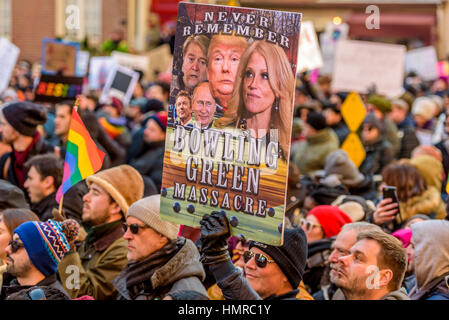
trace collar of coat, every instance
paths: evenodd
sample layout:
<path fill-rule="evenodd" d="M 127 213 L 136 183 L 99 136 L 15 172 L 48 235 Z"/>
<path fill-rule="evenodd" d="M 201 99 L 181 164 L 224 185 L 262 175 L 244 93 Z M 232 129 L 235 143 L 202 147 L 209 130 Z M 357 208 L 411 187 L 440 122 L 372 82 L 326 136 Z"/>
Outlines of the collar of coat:
<path fill-rule="evenodd" d="M 123 236 L 124 232 L 122 226 L 123 220 L 118 220 L 113 222 L 92 227 L 89 231 L 85 241 L 86 247 L 92 242 L 97 251 L 103 251 L 107 249 L 112 243 L 118 239 Z"/>

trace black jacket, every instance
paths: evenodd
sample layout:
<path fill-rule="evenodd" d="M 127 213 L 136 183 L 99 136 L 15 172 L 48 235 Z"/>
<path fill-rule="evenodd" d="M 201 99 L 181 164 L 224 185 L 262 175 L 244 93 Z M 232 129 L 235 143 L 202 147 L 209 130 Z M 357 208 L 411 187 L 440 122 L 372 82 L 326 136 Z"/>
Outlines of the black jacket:
<path fill-rule="evenodd" d="M 226 300 L 262 300 L 258 293 L 252 288 L 247 280 L 243 276 L 240 270 L 233 265 L 230 261 L 219 263 L 209 267 L 215 278 L 219 287 L 222 290 L 223 296 Z M 297 288 L 284 294 L 277 296 L 273 295 L 266 298 L 265 300 L 297 300 L 296 295 L 300 292 Z"/>
<path fill-rule="evenodd" d="M 15 161 L 14 152 L 13 151 L 4 154 L 0 159 L 0 178 L 8 181 L 15 185 L 20 187 L 24 193 L 28 201 L 28 197 L 27 192 L 23 186 L 19 186 L 17 178 L 13 168 L 13 164 Z M 54 152 L 54 146 L 52 145 L 41 137 L 30 151 L 28 155 L 28 159 L 27 160 L 36 155 L 50 153 Z M 4 175 L 6 169 L 6 177 Z M 6 164 L 9 167 L 5 168 Z M 22 169 L 25 170 L 25 167 Z"/>
<path fill-rule="evenodd" d="M 131 160 L 129 164 L 137 170 L 142 176 L 146 176 L 152 179 L 156 186 L 159 191 L 161 187 L 163 165 L 165 146 L 165 140 L 160 142 L 144 144 L 144 147 L 141 153 L 135 158 Z"/>
<path fill-rule="evenodd" d="M 15 278 L 9 286 L 3 286 L 1 294 L 1 300 L 32 300 L 30 295 L 31 291 L 37 289 L 41 289 L 44 293 L 46 297 L 46 300 L 71 300 L 67 293 L 64 289 L 61 284 L 57 279 L 56 274 L 54 274 L 47 277 L 38 283 L 34 286 L 21 286 Z"/>
<path fill-rule="evenodd" d="M 42 221 L 46 221 L 49 219 L 53 219 L 53 216 L 52 211 L 54 208 L 58 208 L 58 204 L 56 201 L 56 192 L 53 192 L 53 193 L 42 199 L 40 202 L 31 204 L 31 210 L 35 213 L 36 213 L 40 220 Z"/>

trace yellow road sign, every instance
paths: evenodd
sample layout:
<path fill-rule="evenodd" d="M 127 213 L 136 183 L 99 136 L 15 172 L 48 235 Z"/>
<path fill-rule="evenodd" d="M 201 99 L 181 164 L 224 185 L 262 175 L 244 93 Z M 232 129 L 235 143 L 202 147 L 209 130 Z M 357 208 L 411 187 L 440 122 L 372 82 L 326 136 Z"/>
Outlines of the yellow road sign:
<path fill-rule="evenodd" d="M 342 144 L 341 149 L 346 151 L 347 152 L 349 157 L 357 167 L 359 167 L 365 158 L 366 154 L 362 144 L 357 134 L 353 133 L 350 133 Z"/>
<path fill-rule="evenodd" d="M 347 97 L 341 107 L 341 112 L 342 116 L 348 127 L 351 132 L 355 132 L 359 127 L 362 123 L 364 119 L 366 114 L 366 110 L 364 105 L 359 95 L 355 92 L 351 92 Z"/>

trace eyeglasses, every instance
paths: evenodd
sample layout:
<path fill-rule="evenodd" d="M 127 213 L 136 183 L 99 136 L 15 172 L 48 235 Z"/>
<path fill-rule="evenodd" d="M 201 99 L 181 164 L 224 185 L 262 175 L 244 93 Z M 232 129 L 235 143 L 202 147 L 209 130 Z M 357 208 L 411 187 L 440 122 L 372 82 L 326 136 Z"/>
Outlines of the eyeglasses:
<path fill-rule="evenodd" d="M 127 223 L 123 223 L 123 229 L 125 233 L 127 232 L 128 228 L 129 228 L 132 234 L 138 234 L 139 230 L 139 228 L 146 229 L 144 228 L 149 228 L 148 226 L 144 226 L 136 224 L 132 224 L 128 225 Z"/>
<path fill-rule="evenodd" d="M 20 242 L 16 240 L 11 240 L 10 239 L 9 244 L 11 247 L 11 249 L 12 253 L 16 253 L 21 247 L 24 247 L 23 243 Z"/>
<path fill-rule="evenodd" d="M 243 255 L 244 260 L 245 264 L 248 263 L 251 259 L 251 258 L 255 257 L 255 261 L 256 265 L 260 268 L 262 268 L 266 267 L 267 263 L 273 263 L 276 261 L 268 259 L 266 256 L 260 253 L 255 253 L 251 251 L 245 251 Z"/>
<path fill-rule="evenodd" d="M 313 223 L 312 221 L 304 220 L 306 219 L 301 219 L 300 222 L 300 226 L 304 228 L 306 232 L 311 232 L 314 227 L 321 227 L 321 225 L 319 224 Z"/>

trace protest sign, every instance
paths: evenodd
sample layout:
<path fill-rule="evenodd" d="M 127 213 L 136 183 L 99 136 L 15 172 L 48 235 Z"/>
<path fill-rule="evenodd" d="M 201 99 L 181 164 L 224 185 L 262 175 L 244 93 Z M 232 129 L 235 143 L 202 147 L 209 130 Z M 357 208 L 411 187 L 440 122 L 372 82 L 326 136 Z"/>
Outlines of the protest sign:
<path fill-rule="evenodd" d="M 45 102 L 56 103 L 61 102 L 67 100 L 71 100 L 75 101 L 77 95 L 81 94 L 83 89 L 83 77 L 71 77 L 55 75 L 41 75 L 39 83 L 35 91 L 35 102 Z"/>
<path fill-rule="evenodd" d="M 437 63 L 437 55 L 434 46 L 429 46 L 425 47 L 411 50 L 406 53 L 405 62 L 405 69 L 406 73 L 412 72 L 412 71 L 419 75 L 424 81 L 434 80 L 438 78 Z"/>
<path fill-rule="evenodd" d="M 437 66 L 438 76 L 442 78 L 448 78 L 449 76 L 449 62 L 447 61 L 439 61 L 437 64 Z"/>
<path fill-rule="evenodd" d="M 0 38 L 0 62 L 1 60 L 0 67 L 0 93 L 8 87 L 12 73 L 14 69 L 17 60 L 20 52 L 20 49 L 8 40 L 5 38 Z"/>
<path fill-rule="evenodd" d="M 100 103 L 106 103 L 110 98 L 115 97 L 122 101 L 122 102 L 126 107 L 130 100 L 135 86 L 137 82 L 139 77 L 138 73 L 130 69 L 120 66 L 116 65 L 112 71 L 109 74 L 105 85 L 103 89 L 102 94 L 100 98 Z"/>
<path fill-rule="evenodd" d="M 405 46 L 372 42 L 348 40 L 340 40 L 337 46 L 337 49 L 331 87 L 334 91 L 355 91 L 359 93 L 367 93 L 374 85 L 377 93 L 392 97 L 398 97 L 402 92 L 404 73 Z"/>
<path fill-rule="evenodd" d="M 76 76 L 81 77 L 85 77 L 87 74 L 89 62 L 89 57 L 90 55 L 88 51 L 78 51 L 76 59 Z"/>
<path fill-rule="evenodd" d="M 326 26 L 325 32 L 320 35 L 320 43 L 322 55 L 323 65 L 320 69 L 320 75 L 332 75 L 334 67 L 334 63 L 337 44 L 341 40 L 347 39 L 349 28 L 348 24 L 344 23 L 336 25 L 330 21 Z"/>
<path fill-rule="evenodd" d="M 317 69 L 323 67 L 323 61 L 317 38 L 313 24 L 311 21 L 304 21 L 301 25 L 300 37 L 298 55 L 298 59 L 297 68 L 298 72 L 300 72 Z"/>
<path fill-rule="evenodd" d="M 133 70 L 138 70 L 144 73 L 145 74 L 148 70 L 149 63 L 149 59 L 148 56 L 142 55 L 137 55 L 131 54 L 115 51 L 111 52 L 111 57 L 114 58 L 116 62 L 120 65 Z"/>
<path fill-rule="evenodd" d="M 170 46 L 168 44 L 164 44 L 157 47 L 157 48 L 150 50 L 147 54 L 149 61 L 149 65 L 147 71 L 145 75 L 145 80 L 148 82 L 156 81 L 158 73 L 166 72 L 169 68 L 172 61 L 172 55 L 170 50 Z"/>
<path fill-rule="evenodd" d="M 42 68 L 42 74 L 55 74 L 60 73 L 65 76 L 74 76 L 76 73 L 76 58 L 80 47 L 79 43 L 73 42 L 62 41 L 56 39 L 44 38 L 42 42 L 42 56 L 41 60 Z"/>
<path fill-rule="evenodd" d="M 243 234 L 246 238 L 273 245 L 281 245 L 283 240 L 284 219 L 289 155 L 293 109 L 293 102 L 301 13 L 184 3 L 179 4 L 173 64 L 173 76 L 169 102 L 172 109 L 191 99 L 191 108 L 176 110 L 177 117 L 167 128 L 161 196 L 161 217 L 166 220 L 190 226 L 198 226 L 204 214 L 223 210 L 229 218 L 232 235 Z M 229 67 L 226 79 L 219 78 L 220 70 Z M 256 120 L 254 114 L 263 113 L 265 122 Z M 197 63 L 199 68 L 188 68 L 193 63 Z M 220 109 L 223 113 L 221 118 L 216 111 Z M 207 66 L 208 54 L 212 62 Z M 234 91 L 236 99 L 229 99 Z"/>
<path fill-rule="evenodd" d="M 89 90 L 102 90 L 106 83 L 108 76 L 109 72 L 114 69 L 117 62 L 112 58 L 108 56 L 100 57 L 93 57 L 90 59 L 89 70 Z"/>

